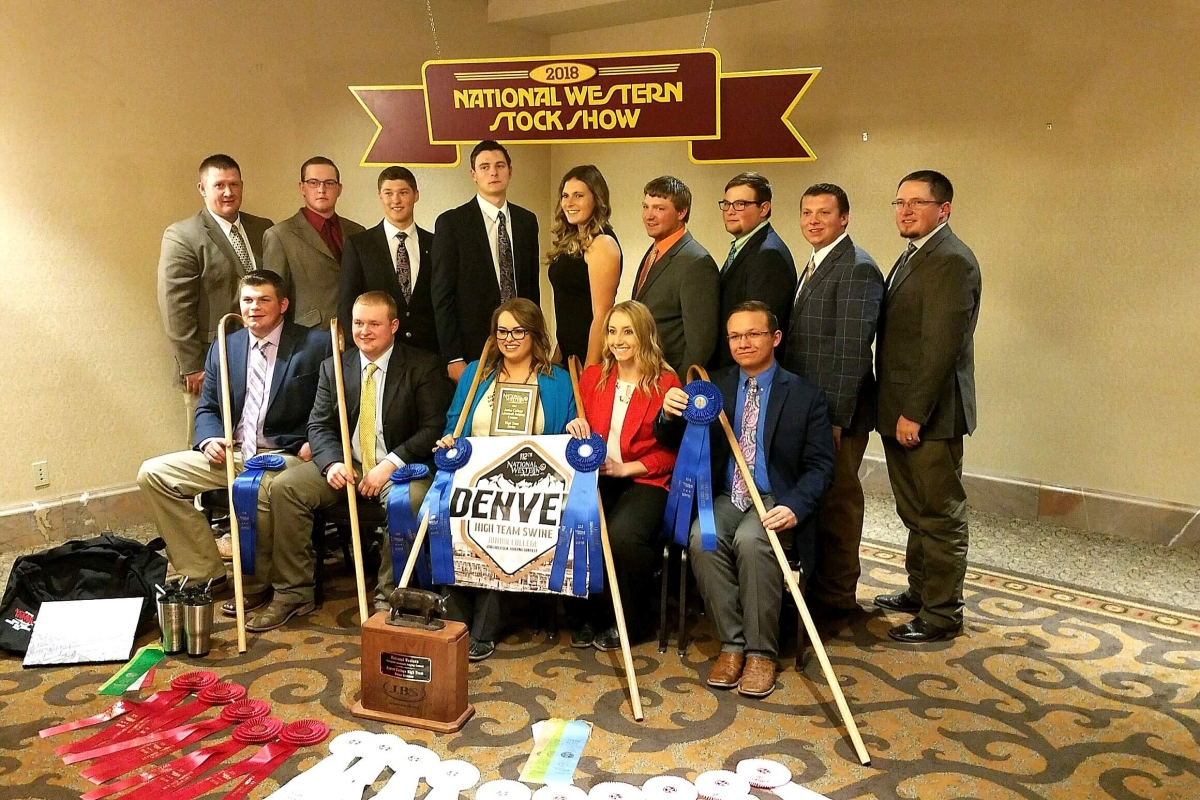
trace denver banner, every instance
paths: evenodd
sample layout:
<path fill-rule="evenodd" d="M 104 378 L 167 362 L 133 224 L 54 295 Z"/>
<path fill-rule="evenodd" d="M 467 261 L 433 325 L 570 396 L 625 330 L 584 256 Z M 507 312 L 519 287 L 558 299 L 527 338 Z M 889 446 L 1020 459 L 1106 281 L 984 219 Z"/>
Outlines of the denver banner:
<path fill-rule="evenodd" d="M 710 49 L 618 54 L 527 57 L 503 60 L 428 61 L 423 65 L 423 85 L 349 87 L 378 127 L 361 165 L 457 166 L 460 146 L 489 138 L 512 144 L 614 142 L 688 141 L 692 162 L 723 163 L 815 160 L 815 156 L 788 119 L 820 68 L 731 73 L 722 73 L 719 52 Z"/>

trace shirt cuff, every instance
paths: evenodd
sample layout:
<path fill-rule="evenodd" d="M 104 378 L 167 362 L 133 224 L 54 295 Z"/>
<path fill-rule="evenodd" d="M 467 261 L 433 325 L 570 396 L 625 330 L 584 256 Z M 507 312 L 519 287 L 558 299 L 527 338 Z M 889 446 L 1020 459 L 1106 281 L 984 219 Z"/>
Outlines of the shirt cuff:
<path fill-rule="evenodd" d="M 390 453 L 384 458 L 394 464 L 397 469 L 399 469 L 405 466 L 405 461 L 394 453 Z"/>

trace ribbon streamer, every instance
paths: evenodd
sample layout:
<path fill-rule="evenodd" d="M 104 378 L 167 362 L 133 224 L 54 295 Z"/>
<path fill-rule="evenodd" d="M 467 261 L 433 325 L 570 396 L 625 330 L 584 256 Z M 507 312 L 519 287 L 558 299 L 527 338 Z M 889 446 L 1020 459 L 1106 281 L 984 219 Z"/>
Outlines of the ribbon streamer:
<path fill-rule="evenodd" d="M 664 517 L 665 530 L 679 547 L 687 546 L 694 500 L 698 510 L 702 550 L 716 551 L 716 529 L 713 504 L 709 426 L 719 418 L 723 401 L 719 388 L 709 381 L 695 380 L 683 388 L 690 398 L 682 416 L 687 424 L 679 450 Z"/>
<path fill-rule="evenodd" d="M 256 537 L 258 491 L 265 472 L 283 470 L 286 465 L 284 458 L 277 454 L 264 454 L 254 456 L 245 462 L 243 472 L 234 480 L 232 491 L 233 510 L 237 517 L 242 569 L 242 574 L 255 575 Z"/>
<path fill-rule="evenodd" d="M 427 494 L 420 512 L 422 516 L 427 515 L 429 520 L 427 525 L 432 572 L 431 577 L 432 584 L 451 585 L 455 583 L 449 506 L 454 472 L 468 463 L 472 453 L 471 445 L 467 437 L 458 437 L 450 449 L 439 448 L 435 455 L 435 462 L 438 472 Z"/>
<path fill-rule="evenodd" d="M 407 560 L 416 536 L 418 522 L 412 511 L 411 501 L 410 482 L 428 477 L 430 470 L 425 464 L 408 464 L 392 473 L 391 479 L 393 484 L 386 503 L 389 540 L 393 571 L 393 580 L 397 582 L 403 574 Z M 418 558 L 417 563 L 418 578 L 421 586 L 428 587 L 432 585 L 428 564 L 425 559 Z"/>
<path fill-rule="evenodd" d="M 98 689 L 98 694 L 118 696 L 127 691 L 142 677 L 164 658 L 164 652 L 161 645 L 156 643 L 141 648 L 135 653 L 132 659 Z"/>
<path fill-rule="evenodd" d="M 600 537 L 599 502 L 597 486 L 599 469 L 607 455 L 605 442 L 599 434 L 594 433 L 587 439 L 571 439 L 566 446 L 566 459 L 575 471 L 561 520 L 548 587 L 555 592 L 561 592 L 565 580 L 566 564 L 573 543 L 572 593 L 578 597 L 602 592 L 604 587 L 603 566 Z"/>

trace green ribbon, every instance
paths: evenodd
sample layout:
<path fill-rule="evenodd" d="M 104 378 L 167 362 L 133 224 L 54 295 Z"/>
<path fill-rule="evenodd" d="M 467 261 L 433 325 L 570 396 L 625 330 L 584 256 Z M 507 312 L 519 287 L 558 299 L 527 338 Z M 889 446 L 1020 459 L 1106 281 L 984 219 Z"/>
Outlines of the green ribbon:
<path fill-rule="evenodd" d="M 164 652 L 160 643 L 155 643 L 140 648 L 126 665 L 101 686 L 98 693 L 102 695 L 118 696 L 129 690 L 134 683 L 164 658 Z"/>

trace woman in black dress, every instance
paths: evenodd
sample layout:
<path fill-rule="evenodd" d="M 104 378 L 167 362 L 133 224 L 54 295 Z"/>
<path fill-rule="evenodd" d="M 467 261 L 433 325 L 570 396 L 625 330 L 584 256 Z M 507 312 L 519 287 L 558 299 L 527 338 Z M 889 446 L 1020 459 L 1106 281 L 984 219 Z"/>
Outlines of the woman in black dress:
<path fill-rule="evenodd" d="M 553 288 L 558 344 L 555 360 L 563 363 L 572 355 L 579 357 L 584 366 L 600 363 L 604 339 L 603 320 L 614 303 L 622 268 L 622 252 L 612 229 L 608 224 L 611 212 L 608 187 L 600 171 L 593 165 L 582 165 L 569 170 L 560 183 L 559 202 L 554 212 L 552 230 L 553 242 L 548 253 L 549 277 Z"/>

